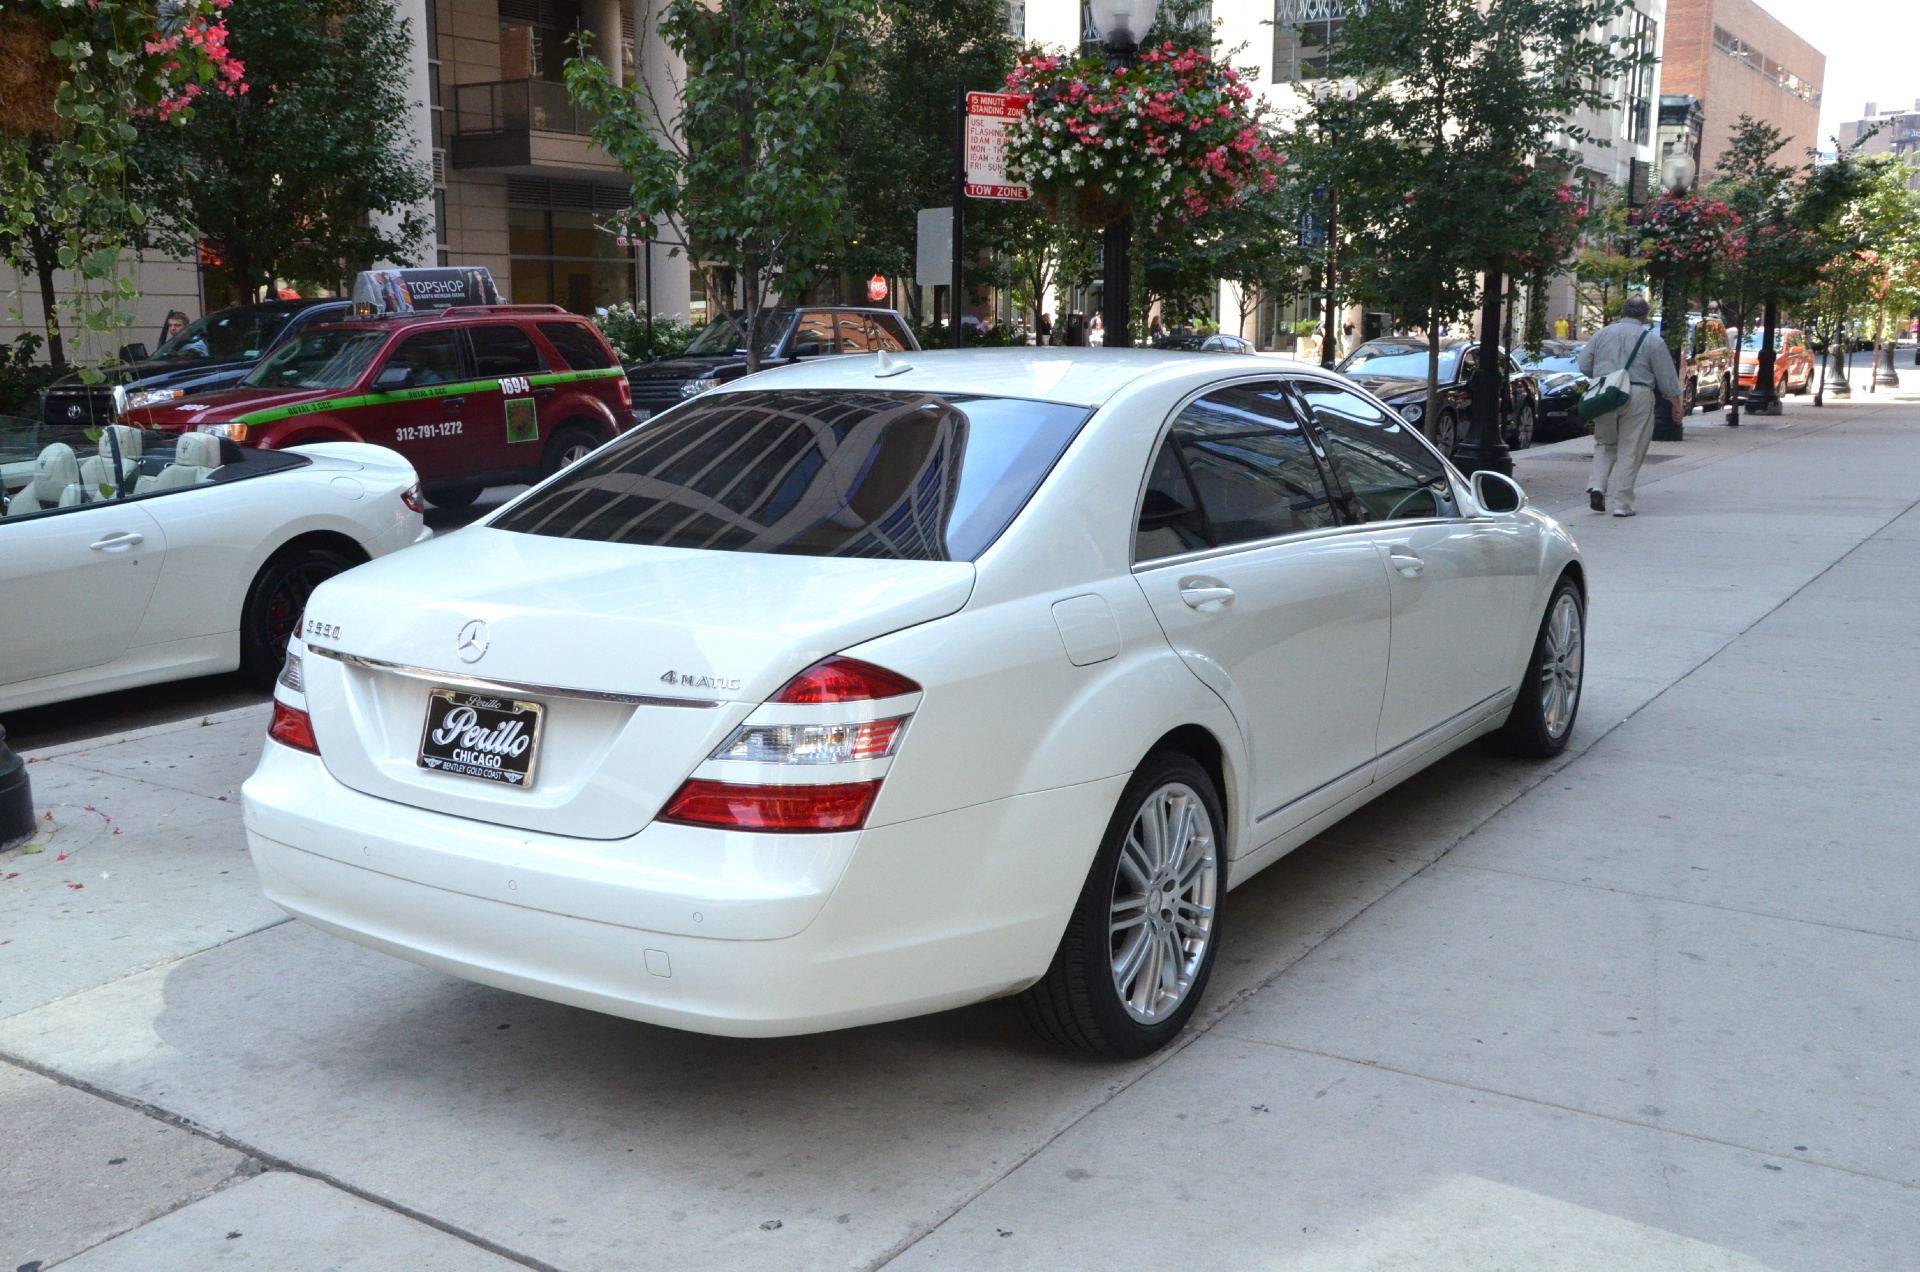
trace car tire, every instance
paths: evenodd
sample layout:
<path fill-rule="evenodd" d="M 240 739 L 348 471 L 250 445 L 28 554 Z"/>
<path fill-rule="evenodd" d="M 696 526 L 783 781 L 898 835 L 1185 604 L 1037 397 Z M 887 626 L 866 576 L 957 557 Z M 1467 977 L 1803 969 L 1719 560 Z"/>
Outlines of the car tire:
<path fill-rule="evenodd" d="M 1510 445 L 1510 450 L 1524 450 L 1530 448 L 1533 443 L 1536 429 L 1535 413 L 1531 405 L 1523 404 L 1516 416 L 1513 439 Z"/>
<path fill-rule="evenodd" d="M 1438 417 L 1434 432 L 1433 443 L 1443 456 L 1452 459 L 1458 444 L 1458 419 L 1451 410 L 1443 410 Z"/>
<path fill-rule="evenodd" d="M 1690 378 L 1683 387 L 1681 403 L 1683 416 L 1691 415 L 1698 404 L 1698 385 L 1696 379 Z"/>
<path fill-rule="evenodd" d="M 601 432 L 585 424 L 572 423 L 561 426 L 549 441 L 544 454 L 541 472 L 542 479 L 549 477 L 596 449 L 608 439 Z"/>
<path fill-rule="evenodd" d="M 484 489 L 480 484 L 461 484 L 426 488 L 425 497 L 434 507 L 450 511 L 458 511 L 469 507 L 478 500 Z"/>
<path fill-rule="evenodd" d="M 257 687 L 270 688 L 281 672 L 289 638 L 297 631 L 306 601 L 318 584 L 363 562 L 333 547 L 292 547 L 286 548 L 269 559 L 253 580 L 244 603 L 240 623 L 241 675 Z"/>
<path fill-rule="evenodd" d="M 1553 758 L 1565 749 L 1577 718 L 1583 684 L 1584 658 L 1584 603 L 1574 579 L 1562 576 L 1549 599 L 1516 700 L 1504 725 L 1494 736 L 1496 748 L 1510 755 L 1538 759 Z"/>
<path fill-rule="evenodd" d="M 1023 1016 L 1040 1035 L 1056 1043 L 1111 1058 L 1130 1059 L 1148 1055 L 1177 1036 L 1194 1012 L 1208 980 L 1219 942 L 1221 902 L 1226 892 L 1226 822 L 1216 785 L 1203 766 L 1185 753 L 1163 752 L 1147 757 L 1124 789 L 1047 974 L 1017 997 Z M 1177 857 L 1153 846 L 1172 828 L 1182 836 Z M 1165 988 L 1168 957 L 1175 958 L 1172 993 Z"/>

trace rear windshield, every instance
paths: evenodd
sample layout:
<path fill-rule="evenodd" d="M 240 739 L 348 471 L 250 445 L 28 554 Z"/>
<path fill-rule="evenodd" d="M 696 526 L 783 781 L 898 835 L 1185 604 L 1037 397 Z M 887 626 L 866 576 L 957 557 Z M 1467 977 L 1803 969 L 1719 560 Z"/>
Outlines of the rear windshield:
<path fill-rule="evenodd" d="M 725 393 L 706 396 L 612 443 L 502 514 L 492 526 L 510 531 L 607 542 L 731 551 L 912 560 L 973 560 L 998 537 L 1032 495 L 1091 412 L 1082 407 L 1018 399 L 874 391 L 818 390 Z"/>

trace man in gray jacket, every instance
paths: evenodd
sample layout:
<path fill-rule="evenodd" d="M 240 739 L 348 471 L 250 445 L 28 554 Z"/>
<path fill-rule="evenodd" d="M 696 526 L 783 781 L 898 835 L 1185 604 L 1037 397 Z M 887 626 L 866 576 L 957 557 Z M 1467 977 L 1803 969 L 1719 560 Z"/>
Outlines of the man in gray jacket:
<path fill-rule="evenodd" d="M 1659 334 L 1648 326 L 1650 307 L 1645 295 L 1634 293 L 1625 300 L 1620 318 L 1599 331 L 1579 352 L 1577 360 L 1582 373 L 1594 380 L 1626 368 L 1631 384 L 1629 401 L 1617 410 L 1594 420 L 1594 458 L 1588 488 L 1590 507 L 1595 511 L 1610 511 L 1614 517 L 1633 517 L 1636 480 L 1653 432 L 1656 391 L 1670 400 L 1675 421 L 1682 419 L 1681 390 L 1670 353 Z"/>

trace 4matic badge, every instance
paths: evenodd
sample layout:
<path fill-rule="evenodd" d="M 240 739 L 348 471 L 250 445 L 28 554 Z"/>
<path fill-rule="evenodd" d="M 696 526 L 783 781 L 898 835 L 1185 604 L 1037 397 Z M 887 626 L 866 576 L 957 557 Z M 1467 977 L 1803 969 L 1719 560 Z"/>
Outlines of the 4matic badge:
<path fill-rule="evenodd" d="M 736 678 L 731 679 L 673 671 L 666 671 L 659 678 L 662 683 L 687 687 L 726 690 L 738 690 L 742 682 Z"/>

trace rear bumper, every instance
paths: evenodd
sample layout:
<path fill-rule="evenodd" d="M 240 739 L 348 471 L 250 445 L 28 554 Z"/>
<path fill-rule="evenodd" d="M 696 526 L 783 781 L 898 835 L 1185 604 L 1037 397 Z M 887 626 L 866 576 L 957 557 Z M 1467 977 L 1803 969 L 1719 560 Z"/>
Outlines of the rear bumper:
<path fill-rule="evenodd" d="M 545 837 L 391 803 L 341 787 L 317 759 L 268 743 L 260 768 L 243 789 L 249 847 L 268 898 L 295 916 L 347 939 L 462 978 L 654 1024 L 729 1036 L 773 1036 L 826 1030 L 936 1011 L 1015 991 L 1044 973 L 1125 777 L 1038 793 L 848 835 L 762 837 L 655 825 L 629 844 L 655 831 L 728 841 L 723 853 L 690 852 L 687 869 L 655 878 L 612 877 L 597 842 Z"/>

